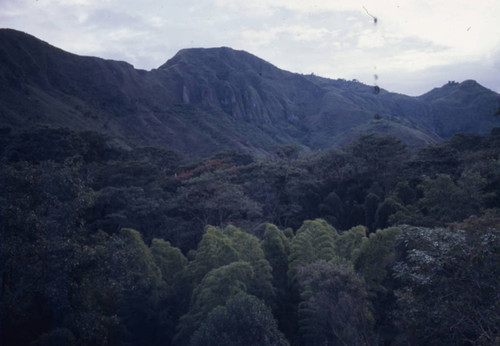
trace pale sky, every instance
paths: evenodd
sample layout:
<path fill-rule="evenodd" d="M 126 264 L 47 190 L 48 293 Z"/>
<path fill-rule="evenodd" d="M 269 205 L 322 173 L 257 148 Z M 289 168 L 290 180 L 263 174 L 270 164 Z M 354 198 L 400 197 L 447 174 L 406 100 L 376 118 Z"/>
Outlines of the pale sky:
<path fill-rule="evenodd" d="M 138 68 L 148 70 L 157 68 L 183 48 L 225 46 L 251 53 L 282 69 L 303 74 L 314 74 L 329 78 L 356 79 L 370 85 L 376 84 L 387 90 L 415 96 L 441 86 L 450 80 L 459 81 L 473 79 L 496 92 L 500 92 L 500 0 L 379 0 L 252 0 L 248 1 L 230 0 L 0 0 L 0 27 L 21 30 L 72 53 L 126 61 Z M 372 17 L 377 17 L 376 26 Z"/>

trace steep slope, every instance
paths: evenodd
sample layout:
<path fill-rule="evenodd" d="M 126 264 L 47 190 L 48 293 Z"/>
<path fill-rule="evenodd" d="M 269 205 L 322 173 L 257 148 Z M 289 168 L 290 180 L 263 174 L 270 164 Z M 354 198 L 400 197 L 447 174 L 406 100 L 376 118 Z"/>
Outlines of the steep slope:
<path fill-rule="evenodd" d="M 429 105 L 437 133 L 446 138 L 451 136 L 457 132 L 464 132 L 480 134 L 487 134 L 494 127 L 499 126 L 499 117 L 494 117 L 495 111 L 498 107 L 500 99 L 498 94 L 482 86 L 475 81 L 468 80 L 461 83 L 455 82 L 450 82 L 442 87 L 434 89 L 418 98 L 421 101 Z"/>
<path fill-rule="evenodd" d="M 198 63 L 194 65 L 179 63 L 169 67 L 168 63 L 158 70 L 146 71 L 136 70 L 127 63 L 74 55 L 56 48 L 29 35 L 12 30 L 0 30 L 0 99 L 2 103 L 0 114 L 0 126 L 20 130 L 40 125 L 69 127 L 76 129 L 88 129 L 106 133 L 124 145 L 162 145 L 189 155 L 207 155 L 223 149 L 235 148 L 264 152 L 273 146 L 286 143 L 299 143 L 293 136 L 298 133 L 292 129 L 283 129 L 279 124 L 293 119 L 293 111 L 283 113 L 288 120 L 275 118 L 280 105 L 276 100 L 260 99 L 258 83 L 246 88 L 242 96 L 240 108 L 228 114 L 220 93 L 227 92 L 211 76 L 210 71 L 213 67 Z M 253 71 L 246 71 L 240 79 L 239 85 L 245 85 L 247 79 L 254 78 Z M 220 49 L 224 51 L 247 56 L 249 60 L 262 61 L 246 53 Z M 220 73 L 225 73 L 229 66 L 233 71 L 239 68 L 231 65 L 238 57 L 226 64 Z M 182 51 L 173 60 L 182 60 Z M 203 84 L 203 93 L 197 94 L 201 89 L 196 89 Z M 278 70 L 271 65 L 267 64 L 269 70 Z M 282 71 L 294 79 L 295 75 Z M 294 88 L 301 89 L 292 82 Z"/>
<path fill-rule="evenodd" d="M 320 112 L 313 116 L 311 123 L 317 136 L 318 148 L 325 145 L 334 146 L 345 144 L 361 133 L 371 132 L 391 134 L 401 139 L 409 145 L 413 147 L 439 142 L 441 138 L 434 130 L 430 118 L 430 109 L 426 104 L 412 97 L 400 94 L 390 93 L 382 89 L 376 94 L 374 87 L 365 85 L 356 81 L 334 80 L 313 76 L 306 76 L 309 80 L 313 81 L 327 91 L 322 99 Z"/>
<path fill-rule="evenodd" d="M 281 70 L 266 62 L 248 53 L 227 48 L 214 48 L 212 49 L 184 49 L 159 69 L 178 81 L 177 90 L 182 90 L 184 102 L 205 108 L 221 110 L 235 119 L 258 125 L 266 130 L 272 129 L 274 136 L 313 149 L 317 149 L 345 144 L 360 133 L 373 131 L 395 135 L 412 146 L 420 146 L 442 140 L 433 130 L 429 120 L 429 108 L 417 99 L 384 91 L 375 94 L 373 88 L 356 82 L 349 82 L 296 74 Z"/>
<path fill-rule="evenodd" d="M 312 150 L 345 144 L 364 131 L 393 134 L 413 147 L 437 142 L 457 131 L 484 133 L 494 126 L 500 126 L 500 119 L 493 117 L 497 104 L 490 109 L 492 101 L 498 95 L 478 85 L 471 87 L 467 81 L 459 92 L 449 92 L 446 86 L 417 98 L 381 91 L 375 94 L 373 88 L 359 83 L 296 74 L 281 70 L 271 64 L 248 53 L 227 48 L 195 49 L 182 50 L 160 67 L 150 71 L 138 70 L 128 63 L 80 56 L 65 52 L 31 36 L 14 30 L 2 29 L 0 33 L 0 126 L 5 131 L 20 131 L 38 126 L 65 127 L 80 130 L 92 130 L 107 134 L 121 146 L 153 145 L 167 147 L 189 156 L 206 156 L 225 149 L 236 149 L 257 153 L 266 153 L 277 145 L 294 144 Z"/>
<path fill-rule="evenodd" d="M 0 118 L 4 126 L 10 126 L 16 129 L 37 125 L 60 126 L 95 130 L 125 138 L 136 122 L 142 122 L 139 117 L 130 117 L 138 113 L 144 108 L 149 109 L 152 105 L 150 100 L 155 99 L 162 100 L 161 84 L 144 71 L 135 70 L 131 65 L 123 62 L 109 61 L 91 57 L 81 57 L 60 50 L 31 36 L 11 30 L 0 30 L 0 85 L 2 89 L 0 96 L 2 103 Z M 125 126 L 124 119 L 135 121 Z"/>
<path fill-rule="evenodd" d="M 269 63 L 243 51 L 237 51 L 225 47 L 208 49 L 188 49 L 180 51 L 177 55 L 159 68 L 160 71 L 183 80 L 182 88 L 184 102 L 192 103 L 222 110 L 236 119 L 261 124 L 271 124 L 283 122 L 294 123 L 300 120 L 299 116 L 317 112 L 320 107 L 314 103 L 324 95 L 324 90 L 300 76 L 277 68 Z"/>
<path fill-rule="evenodd" d="M 174 88 L 179 97 L 178 101 L 218 115 L 217 122 L 227 122 L 237 129 L 242 128 L 240 134 L 244 136 L 243 145 L 253 150 L 257 148 L 266 150 L 276 145 L 290 143 L 304 145 L 308 130 L 305 126 L 307 115 L 317 113 L 319 108 L 317 100 L 324 94 L 324 90 L 300 76 L 277 68 L 271 64 L 246 52 L 223 47 L 207 49 L 188 49 L 182 50 L 153 73 L 159 74 L 161 79 Z"/>

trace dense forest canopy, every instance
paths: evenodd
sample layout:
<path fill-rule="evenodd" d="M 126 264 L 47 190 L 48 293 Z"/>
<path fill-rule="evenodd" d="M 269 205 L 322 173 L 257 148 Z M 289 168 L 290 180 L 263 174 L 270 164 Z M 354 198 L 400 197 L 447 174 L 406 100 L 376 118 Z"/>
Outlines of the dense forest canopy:
<path fill-rule="evenodd" d="M 0 178 L 1 256 L 1 343 L 5 345 L 289 345 L 358 345 L 389 344 L 492 345 L 500 341 L 500 132 L 497 128 L 488 135 L 457 134 L 442 143 L 412 150 L 395 137 L 371 134 L 363 135 L 345 148 L 303 153 L 298 146 L 278 146 L 272 155 L 257 158 L 237 151 L 223 151 L 209 158 L 188 161 L 172 151 L 156 147 L 140 147 L 128 150 L 110 145 L 109 139 L 94 132 L 78 132 L 67 129 L 40 128 L 24 133 L 2 132 L 0 147 L 1 163 Z"/>

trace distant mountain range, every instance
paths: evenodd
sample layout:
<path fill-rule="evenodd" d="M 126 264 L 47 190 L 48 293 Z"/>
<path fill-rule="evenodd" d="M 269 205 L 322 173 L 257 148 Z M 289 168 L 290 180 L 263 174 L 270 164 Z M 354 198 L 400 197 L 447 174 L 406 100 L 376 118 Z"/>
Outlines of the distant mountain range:
<path fill-rule="evenodd" d="M 71 54 L 27 34 L 9 29 L 0 29 L 0 130 L 14 133 L 41 126 L 70 128 L 76 130 L 91 130 L 106 134 L 120 146 L 163 146 L 187 156 L 205 156 L 227 149 L 234 149 L 255 153 L 265 153 L 280 145 L 294 144 L 308 150 L 316 150 L 346 144 L 362 133 L 376 132 L 394 135 L 413 147 L 436 143 L 458 132 L 483 134 L 500 125 L 500 117 L 494 115 L 498 108 L 499 95 L 471 80 L 459 83 L 451 82 L 416 98 L 386 91 L 354 81 L 334 80 L 284 71 L 249 53 L 228 48 L 190 49 L 182 50 L 160 67 L 151 71 L 139 70 L 127 63 Z"/>

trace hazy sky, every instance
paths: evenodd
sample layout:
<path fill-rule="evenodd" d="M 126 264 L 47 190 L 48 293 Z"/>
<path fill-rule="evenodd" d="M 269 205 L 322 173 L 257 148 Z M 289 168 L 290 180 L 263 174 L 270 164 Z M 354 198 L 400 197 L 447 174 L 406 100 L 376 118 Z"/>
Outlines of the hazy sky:
<path fill-rule="evenodd" d="M 252 53 L 282 69 L 305 74 L 313 73 L 323 77 L 353 79 L 372 85 L 376 83 L 387 90 L 412 95 L 419 95 L 450 80 L 474 79 L 496 92 L 500 92 L 500 0 L 382 0 L 378 1 L 338 0 L 53 0 L 0 0 L 0 26 L 24 31 L 67 51 L 78 54 L 126 61 L 138 68 L 149 70 L 160 66 L 182 48 L 227 46 Z M 377 18 L 376 26 L 373 17 Z"/>

